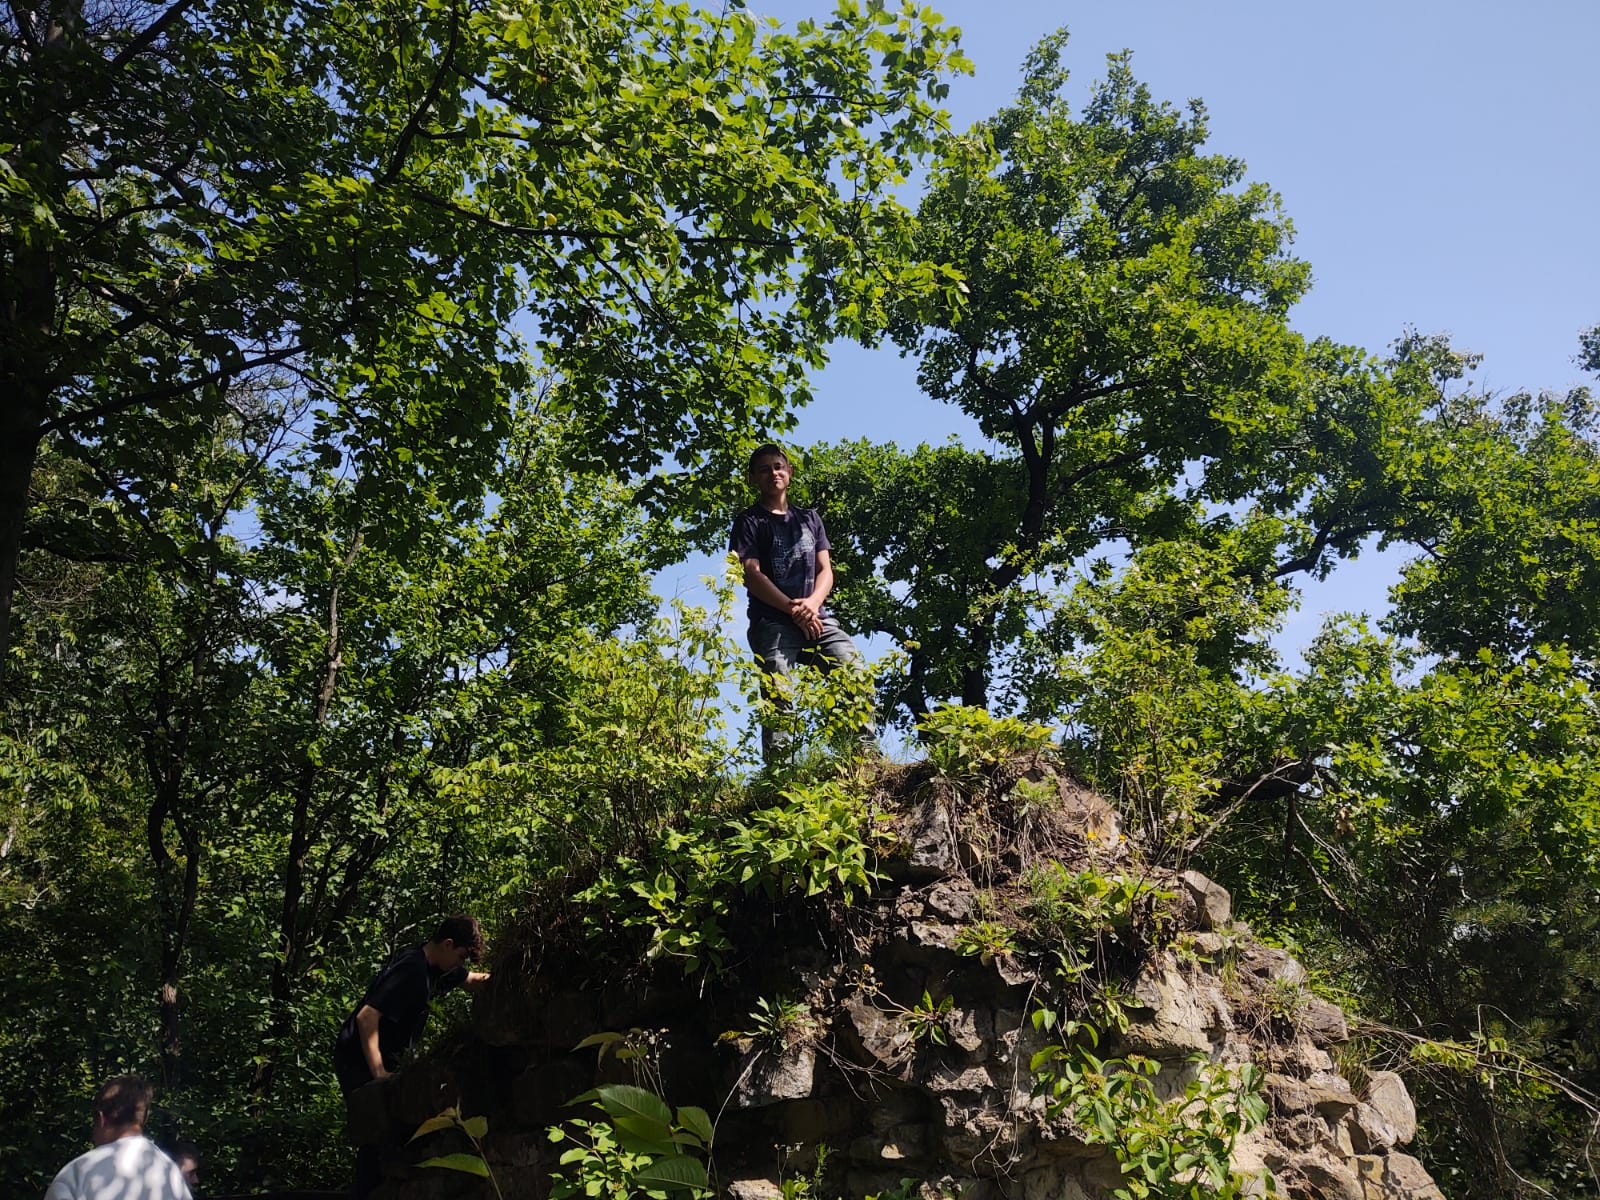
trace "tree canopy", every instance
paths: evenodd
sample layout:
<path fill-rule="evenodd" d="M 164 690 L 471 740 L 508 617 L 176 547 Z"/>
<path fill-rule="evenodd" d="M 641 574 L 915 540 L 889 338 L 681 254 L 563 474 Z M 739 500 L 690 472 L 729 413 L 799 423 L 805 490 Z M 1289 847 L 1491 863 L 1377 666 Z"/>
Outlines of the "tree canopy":
<path fill-rule="evenodd" d="M 918 213 L 918 255 L 956 265 L 965 289 L 960 306 L 907 305 L 891 326 L 901 348 L 918 359 L 918 381 L 930 398 L 955 404 L 976 420 L 993 449 L 832 446 L 813 450 L 801 483 L 836 514 L 846 579 L 839 607 L 861 626 L 889 633 L 909 648 L 911 684 L 892 699 L 914 715 L 942 697 L 977 706 L 993 698 L 995 663 L 1010 654 L 1030 622 L 1029 580 L 1058 583 L 1078 564 L 1155 538 L 1214 539 L 1251 513 L 1256 556 L 1245 569 L 1270 575 L 1322 570 L 1384 524 L 1390 497 L 1377 485 L 1369 440 L 1417 406 L 1358 350 L 1305 340 L 1288 326 L 1288 311 L 1308 284 L 1307 266 L 1290 254 L 1291 226 L 1266 184 L 1247 182 L 1241 160 L 1207 151 L 1208 119 L 1197 101 L 1184 111 L 1154 99 L 1124 55 L 1113 55 L 1079 115 L 1067 105 L 1063 32 L 1031 53 L 1017 103 L 948 142 Z"/>
<path fill-rule="evenodd" d="M 327 463 L 357 459 L 376 537 L 404 510 L 396 492 L 424 484 L 448 495 L 472 489 L 504 427 L 508 396 L 529 384 L 532 363 L 558 376 L 551 402 L 591 419 L 583 454 L 641 478 L 664 460 L 725 465 L 730 431 L 782 421 L 829 337 L 871 329 L 888 294 L 933 288 L 933 272 L 903 265 L 906 214 L 889 193 L 936 132 L 943 74 L 965 63 L 934 13 L 847 4 L 833 19 L 783 33 L 737 5 L 707 15 L 659 2 L 481 7 L 455 0 L 395 12 L 334 2 L 105 4 L 52 0 L 11 5 L 0 23 L 0 198 L 0 384 L 9 396 L 0 443 L 0 665 L 7 641 L 17 555 L 25 536 L 34 463 L 41 443 L 116 478 L 132 445 L 201 438 L 240 382 L 286 381 L 316 400 L 305 420 Z"/>

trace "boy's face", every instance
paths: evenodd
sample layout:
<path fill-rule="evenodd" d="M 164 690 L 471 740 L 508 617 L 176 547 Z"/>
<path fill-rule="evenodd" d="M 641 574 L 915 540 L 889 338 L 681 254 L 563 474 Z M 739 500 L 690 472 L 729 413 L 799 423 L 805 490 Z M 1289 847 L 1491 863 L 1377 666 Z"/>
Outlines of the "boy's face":
<path fill-rule="evenodd" d="M 763 499 L 774 499 L 786 493 L 792 474 L 792 467 L 782 454 L 763 454 L 750 467 L 750 482 Z"/>
<path fill-rule="evenodd" d="M 459 946 L 452 940 L 447 938 L 441 944 L 444 961 L 444 966 L 446 971 L 457 969 L 474 961 L 476 954 L 471 946 Z"/>

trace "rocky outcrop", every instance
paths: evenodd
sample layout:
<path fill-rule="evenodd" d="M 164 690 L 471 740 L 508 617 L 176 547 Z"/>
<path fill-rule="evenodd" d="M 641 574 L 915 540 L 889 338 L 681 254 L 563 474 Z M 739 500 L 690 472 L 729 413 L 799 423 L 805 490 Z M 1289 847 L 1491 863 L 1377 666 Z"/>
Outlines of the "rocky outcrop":
<path fill-rule="evenodd" d="M 479 1007 L 473 1036 L 411 1072 L 390 1091 L 394 1116 L 418 1121 L 448 1096 L 490 1120 L 484 1150 L 506 1196 L 543 1197 L 554 1162 L 545 1127 L 571 1116 L 564 1103 L 599 1082 L 630 1079 L 641 1061 L 669 1103 L 703 1105 L 716 1120 L 714 1167 L 719 1190 L 740 1200 L 773 1200 L 784 1181 L 810 1177 L 824 1157 L 825 1193 L 858 1198 L 912 1190 L 969 1200 L 1094 1200 L 1118 1185 L 1118 1161 L 1069 1113 L 1049 1108 L 1029 1064 L 1061 1031 L 1032 1017 L 1047 1000 L 1060 1020 L 1100 1020 L 1100 1057 L 1137 1054 L 1162 1064 L 1154 1085 L 1164 1096 L 1179 1092 L 1202 1071 L 1259 1070 L 1267 1118 L 1236 1142 L 1233 1159 L 1240 1171 L 1271 1171 L 1280 1195 L 1318 1200 L 1428 1200 L 1441 1195 L 1419 1162 L 1402 1151 L 1417 1129 L 1415 1110 L 1398 1075 L 1372 1071 L 1356 1089 L 1338 1072 L 1332 1051 L 1349 1036 L 1342 1012 L 1307 991 L 1305 971 L 1288 953 L 1260 945 L 1233 918 L 1228 892 L 1195 870 L 1173 875 L 1136 866 L 1112 812 L 1098 797 L 1036 766 L 1013 772 L 977 801 L 922 774 L 900 781 L 897 854 L 879 866 L 888 881 L 869 899 L 754 909 L 726 983 L 707 987 L 666 970 L 612 971 L 595 950 L 533 958 L 521 973 L 502 963 L 496 989 Z M 1030 872 L 1051 863 L 1139 879 L 1137 921 L 1082 934 L 1098 988 L 1060 983 L 1061 956 L 992 933 L 1027 923 Z M 408 1152 L 396 1152 L 382 1197 L 427 1200 L 480 1194 L 474 1178 L 406 1165 Z M 628 1060 L 577 1044 L 606 1030 L 624 1033 L 645 1058 Z M 409 1152 L 410 1159 L 465 1148 L 445 1131 Z M 1120 1021 L 1072 1007 L 1112 994 Z M 1007 803 L 1019 778 L 1029 782 L 1027 807 Z"/>

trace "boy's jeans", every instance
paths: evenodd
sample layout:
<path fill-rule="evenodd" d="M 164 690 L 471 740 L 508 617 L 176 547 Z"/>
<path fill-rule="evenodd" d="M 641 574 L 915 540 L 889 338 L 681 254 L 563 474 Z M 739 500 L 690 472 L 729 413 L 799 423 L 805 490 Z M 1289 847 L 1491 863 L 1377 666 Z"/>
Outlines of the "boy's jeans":
<path fill-rule="evenodd" d="M 822 617 L 822 635 L 814 641 L 807 638 L 792 621 L 757 617 L 752 619 L 748 633 L 749 644 L 765 677 L 785 674 L 804 661 L 827 672 L 840 665 L 852 665 L 862 662 L 862 655 L 850 637 L 838 625 L 832 615 Z M 785 731 L 764 726 L 762 730 L 763 759 L 770 763 L 784 747 L 791 736 Z M 870 725 L 862 732 L 863 743 L 876 746 L 876 729 Z M 787 702 L 772 689 L 764 687 L 764 693 L 780 708 Z"/>

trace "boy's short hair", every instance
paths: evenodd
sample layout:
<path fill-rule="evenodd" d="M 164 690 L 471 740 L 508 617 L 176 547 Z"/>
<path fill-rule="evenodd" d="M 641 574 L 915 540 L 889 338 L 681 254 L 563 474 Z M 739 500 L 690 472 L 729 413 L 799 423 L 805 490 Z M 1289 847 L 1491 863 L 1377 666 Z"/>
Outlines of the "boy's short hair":
<path fill-rule="evenodd" d="M 103 1118 L 107 1125 L 118 1128 L 134 1125 L 143 1128 L 146 1122 L 152 1097 L 152 1088 L 137 1076 L 125 1075 L 112 1078 L 101 1085 L 95 1094 L 93 1102 L 94 1112 Z"/>
<path fill-rule="evenodd" d="M 455 914 L 441 920 L 432 939 L 436 943 L 450 941 L 459 948 L 466 948 L 470 950 L 470 958 L 475 959 L 482 955 L 484 948 L 484 939 L 480 924 L 475 917 L 467 914 Z"/>
<path fill-rule="evenodd" d="M 758 461 L 765 456 L 776 455 L 781 458 L 787 465 L 791 462 L 781 446 L 774 443 L 768 442 L 757 447 L 750 456 L 747 465 L 747 473 L 753 471 Z"/>

